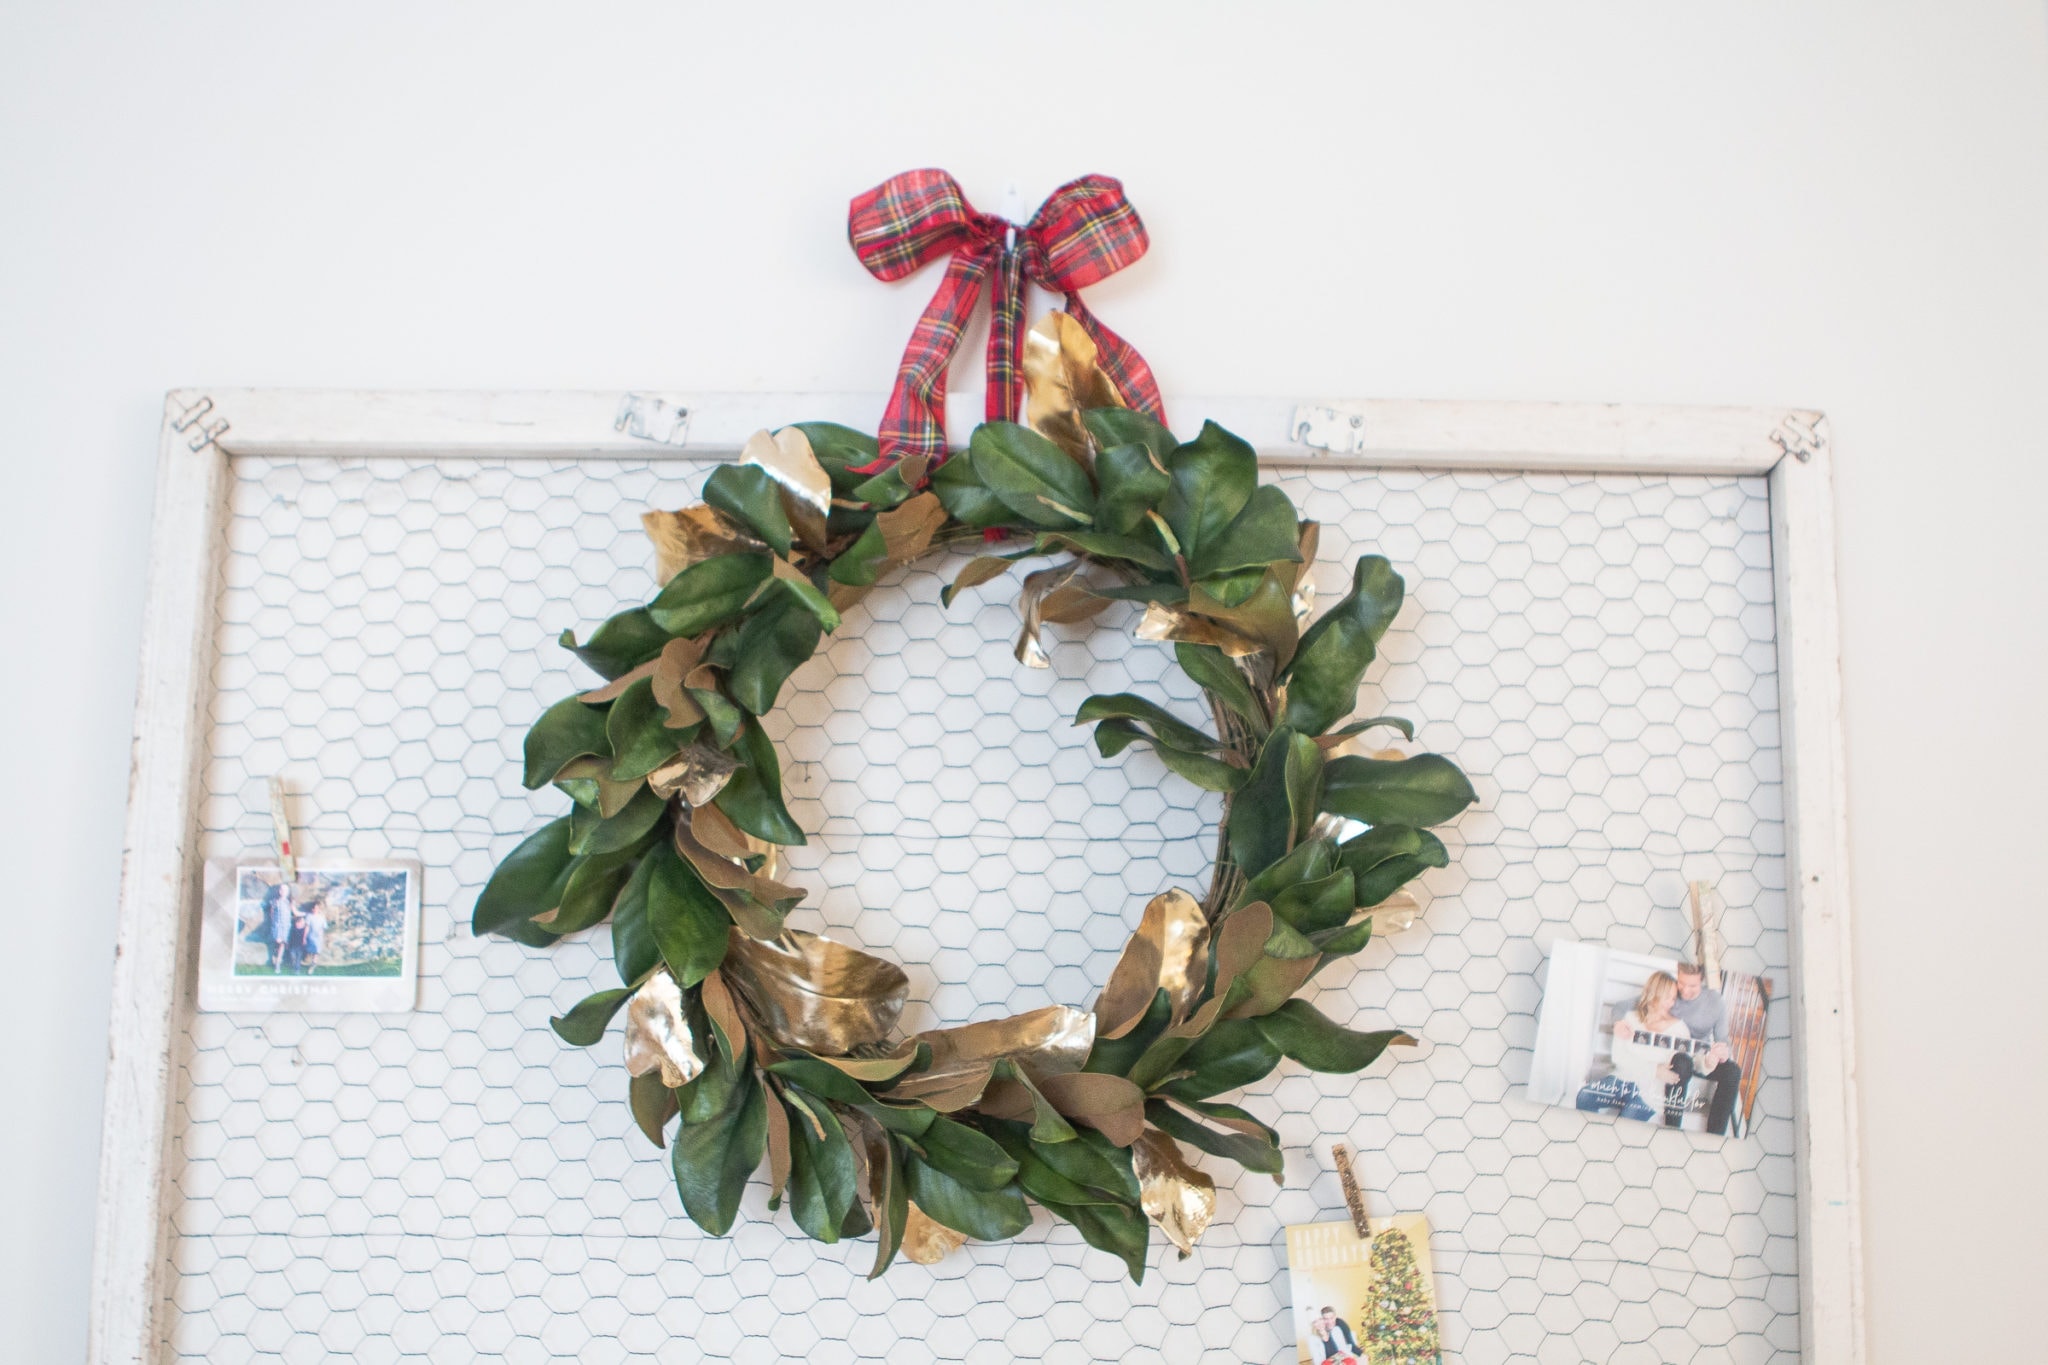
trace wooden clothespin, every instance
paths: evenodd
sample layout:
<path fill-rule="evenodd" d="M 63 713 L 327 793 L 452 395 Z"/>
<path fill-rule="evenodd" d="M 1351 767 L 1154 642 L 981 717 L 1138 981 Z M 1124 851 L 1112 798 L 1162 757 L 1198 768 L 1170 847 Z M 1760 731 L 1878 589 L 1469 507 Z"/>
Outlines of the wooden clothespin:
<path fill-rule="evenodd" d="M 291 827 L 286 809 L 284 784 L 281 776 L 273 775 L 269 780 L 268 788 L 274 847 L 279 864 L 282 882 L 288 886 L 295 884 L 297 879 L 296 856 L 292 842 Z"/>
<path fill-rule="evenodd" d="M 1332 1155 L 1340 1180 L 1340 1184 L 1354 1229 L 1361 1240 L 1369 1243 L 1373 1238 L 1362 1193 L 1356 1179 L 1348 1145 L 1340 1142 L 1332 1145 Z"/>

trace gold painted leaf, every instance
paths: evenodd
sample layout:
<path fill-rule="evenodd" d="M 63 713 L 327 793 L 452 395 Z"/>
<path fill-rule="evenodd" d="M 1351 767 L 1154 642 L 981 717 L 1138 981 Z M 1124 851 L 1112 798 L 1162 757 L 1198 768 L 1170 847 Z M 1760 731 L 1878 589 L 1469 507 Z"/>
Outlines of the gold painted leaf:
<path fill-rule="evenodd" d="M 787 930 L 774 942 L 756 940 L 734 927 L 722 969 L 729 983 L 776 1045 L 827 1055 L 843 1056 L 884 1041 L 895 1024 L 907 999 L 908 981 L 900 966 L 803 930 Z"/>
<path fill-rule="evenodd" d="M 1023 348 L 1023 366 L 1027 390 L 1027 424 L 1059 446 L 1085 468 L 1092 468 L 1092 442 L 1080 418 L 1087 409 L 1126 406 L 1124 399 L 1108 376 L 1098 366 L 1098 347 L 1074 318 L 1061 311 L 1050 312 L 1029 330 Z"/>
<path fill-rule="evenodd" d="M 1244 658 L 1257 654 L 1261 648 L 1258 643 L 1215 622 L 1192 614 L 1179 607 L 1157 602 L 1150 603 L 1133 633 L 1139 640 L 1177 642 L 1214 646 L 1231 658 Z"/>
<path fill-rule="evenodd" d="M 901 1246 L 902 1253 L 913 1262 L 923 1265 L 934 1265 L 966 1243 L 966 1236 L 937 1222 L 924 1213 L 914 1201 L 909 1201 Z"/>
<path fill-rule="evenodd" d="M 935 494 L 924 492 L 913 497 L 894 509 L 878 513 L 874 521 L 881 531 L 887 559 L 905 565 L 926 553 L 933 538 L 946 522 L 948 512 Z"/>
<path fill-rule="evenodd" d="M 1006 1057 L 1014 1060 L 1036 1083 L 1049 1075 L 1078 1071 L 1084 1065 L 1095 1040 L 1094 1015 L 1067 1006 L 1055 1005 L 1008 1017 L 919 1033 L 914 1037 L 932 1048 L 932 1063 L 922 1077 L 969 1071 Z"/>
<path fill-rule="evenodd" d="M 1153 898 L 1145 908 L 1138 928 L 1128 942 L 1095 1008 L 1099 1037 L 1121 1038 L 1142 1019 L 1158 988 L 1167 988 L 1172 1005 L 1171 1022 L 1180 1023 L 1204 984 L 1206 956 L 1196 972 L 1196 957 L 1207 944 L 1207 923 L 1198 903 L 1184 891 L 1173 889 Z"/>
<path fill-rule="evenodd" d="M 1156 1128 L 1145 1128 L 1132 1145 L 1133 1171 L 1139 1181 L 1142 1209 L 1174 1245 L 1183 1260 L 1188 1256 L 1214 1217 L 1217 1193 L 1213 1179 L 1187 1162 L 1176 1140 Z"/>
<path fill-rule="evenodd" d="M 994 1062 L 985 1060 L 935 1074 L 927 1072 L 905 1078 L 890 1092 L 890 1098 L 921 1103 L 941 1113 L 951 1113 L 981 1101 L 991 1084 Z"/>
<path fill-rule="evenodd" d="M 721 554 L 765 551 L 767 547 L 750 532 L 716 510 L 700 503 L 677 511 L 650 511 L 642 514 L 643 527 L 656 550 L 656 579 L 662 586 L 691 565 Z"/>
<path fill-rule="evenodd" d="M 702 744 L 690 744 L 680 750 L 676 756 L 650 773 L 646 779 L 655 794 L 665 799 L 681 795 L 685 804 L 695 807 L 706 805 L 721 791 L 739 766 L 730 755 Z"/>
<path fill-rule="evenodd" d="M 790 426 L 775 432 L 760 431 L 751 436 L 741 450 L 740 463 L 760 467 L 777 484 L 786 516 L 793 529 L 812 551 L 822 551 L 826 545 L 826 525 L 832 497 L 829 475 L 817 459 L 807 437 L 800 427 Z"/>
<path fill-rule="evenodd" d="M 703 1071 L 704 1063 L 698 1052 L 684 1009 L 680 986 L 665 967 L 653 973 L 630 997 L 626 1006 L 625 1061 L 629 1075 L 640 1076 L 659 1070 L 663 1084 L 673 1089 L 688 1083 Z"/>

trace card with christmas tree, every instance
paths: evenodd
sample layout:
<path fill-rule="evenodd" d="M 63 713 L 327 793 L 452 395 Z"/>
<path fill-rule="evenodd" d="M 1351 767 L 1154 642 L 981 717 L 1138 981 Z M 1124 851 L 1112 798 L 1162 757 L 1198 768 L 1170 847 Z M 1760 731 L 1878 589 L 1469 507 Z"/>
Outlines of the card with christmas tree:
<path fill-rule="evenodd" d="M 1360 1238 L 1352 1222 L 1342 1221 L 1288 1226 L 1286 1236 L 1298 1361 L 1308 1365 L 1441 1365 L 1441 1351 L 1426 1217 L 1416 1214 L 1369 1220 L 1370 1239 Z"/>

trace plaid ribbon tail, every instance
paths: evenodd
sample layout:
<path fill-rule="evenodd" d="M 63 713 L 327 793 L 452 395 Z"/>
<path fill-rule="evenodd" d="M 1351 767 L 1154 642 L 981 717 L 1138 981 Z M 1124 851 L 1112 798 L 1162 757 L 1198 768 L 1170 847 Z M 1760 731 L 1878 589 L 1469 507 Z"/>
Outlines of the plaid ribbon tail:
<path fill-rule="evenodd" d="M 1098 363 L 1114 383 L 1127 404 L 1145 412 L 1163 425 L 1167 420 L 1161 396 L 1152 370 L 1136 349 L 1104 324 L 1086 306 L 1077 293 L 1068 293 L 1065 298 L 1067 312 L 1076 319 L 1098 347 Z"/>
<path fill-rule="evenodd" d="M 903 356 L 896 383 L 878 431 L 880 458 L 856 472 L 880 473 L 909 455 L 921 454 L 936 465 L 946 454 L 946 388 L 949 363 L 1000 249 L 996 251 L 962 251 L 951 257 L 942 283 L 916 325 Z"/>
<path fill-rule="evenodd" d="M 994 263 L 995 281 L 991 304 L 991 323 L 986 354 L 987 385 L 984 410 L 986 421 L 1018 421 L 1023 397 L 1022 355 L 1025 305 L 1022 253 L 1015 249 L 1000 250 Z"/>

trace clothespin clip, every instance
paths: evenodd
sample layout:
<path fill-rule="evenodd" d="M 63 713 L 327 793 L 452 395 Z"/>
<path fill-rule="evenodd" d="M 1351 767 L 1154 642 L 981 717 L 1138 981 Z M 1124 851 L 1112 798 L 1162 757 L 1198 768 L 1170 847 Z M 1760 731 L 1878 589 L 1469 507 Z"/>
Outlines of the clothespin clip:
<path fill-rule="evenodd" d="M 1364 1200 L 1355 1176 L 1348 1145 L 1336 1142 L 1332 1147 L 1332 1155 L 1340 1180 L 1340 1184 L 1354 1229 L 1361 1241 L 1372 1242 L 1372 1233 Z"/>
<path fill-rule="evenodd" d="M 295 884 L 297 879 L 296 856 L 292 843 L 290 823 L 286 809 L 284 784 L 281 776 L 273 775 L 269 780 L 268 787 L 274 849 L 279 862 L 282 881 L 287 885 Z"/>

